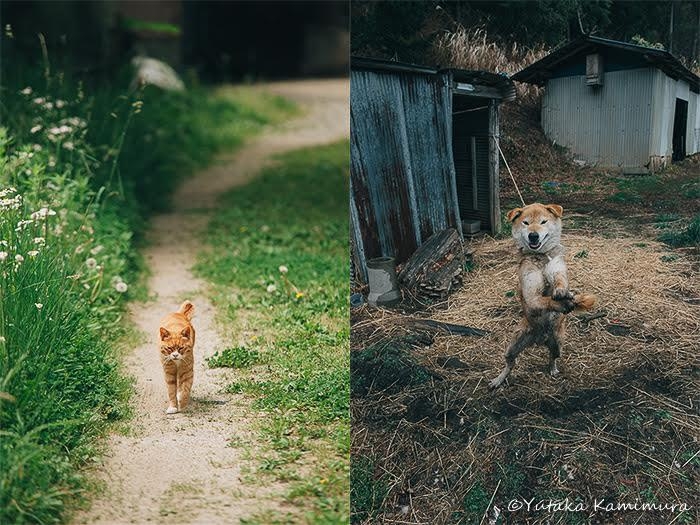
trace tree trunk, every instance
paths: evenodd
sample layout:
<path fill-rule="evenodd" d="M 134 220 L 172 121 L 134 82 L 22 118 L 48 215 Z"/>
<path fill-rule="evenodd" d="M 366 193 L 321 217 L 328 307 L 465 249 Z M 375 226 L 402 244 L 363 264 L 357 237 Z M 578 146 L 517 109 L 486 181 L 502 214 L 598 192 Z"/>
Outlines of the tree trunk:
<path fill-rule="evenodd" d="M 675 1 L 671 0 L 670 4 L 671 4 L 670 18 L 669 31 L 669 40 L 667 48 L 669 53 L 673 53 L 673 39 L 674 23 Z"/>
<path fill-rule="evenodd" d="M 697 23 L 695 24 L 695 28 L 694 33 L 695 37 L 694 42 L 695 42 L 694 49 L 694 54 L 693 59 L 700 67 L 700 2 L 696 2 L 697 12 Z"/>
<path fill-rule="evenodd" d="M 465 260 L 463 245 L 457 230 L 451 228 L 434 234 L 420 246 L 404 265 L 398 277 L 401 284 L 414 293 L 423 296 L 444 298 L 450 291 L 454 285 L 460 282 Z"/>

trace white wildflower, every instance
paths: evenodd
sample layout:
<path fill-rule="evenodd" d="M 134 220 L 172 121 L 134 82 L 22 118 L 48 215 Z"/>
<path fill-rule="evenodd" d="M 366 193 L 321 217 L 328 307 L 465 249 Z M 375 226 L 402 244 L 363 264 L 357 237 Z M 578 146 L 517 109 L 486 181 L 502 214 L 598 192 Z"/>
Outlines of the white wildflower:
<path fill-rule="evenodd" d="M 16 193 L 17 190 L 13 187 L 8 187 L 0 191 L 0 198 L 2 198 L 6 197 L 11 194 Z"/>
<path fill-rule="evenodd" d="M 33 144 L 32 148 L 33 148 L 34 151 L 41 151 L 43 149 L 41 145 L 39 144 Z"/>
<path fill-rule="evenodd" d="M 116 291 L 120 293 L 124 293 L 127 291 L 128 287 L 126 283 L 122 281 L 116 283 L 114 287 L 115 287 Z"/>
<path fill-rule="evenodd" d="M 22 199 L 21 195 L 16 195 L 12 198 L 7 198 L 9 199 L 0 198 L 0 209 L 19 209 L 22 203 Z"/>
<path fill-rule="evenodd" d="M 85 283 L 83 285 L 84 289 L 88 289 L 90 288 L 89 284 Z"/>
<path fill-rule="evenodd" d="M 46 188 L 53 191 L 56 191 L 60 190 L 60 187 L 52 182 L 53 181 L 49 181 L 46 185 Z"/>
<path fill-rule="evenodd" d="M 260 229 L 262 232 L 266 233 L 270 231 L 270 227 L 269 226 L 265 224 L 266 225 L 262 225 Z"/>
<path fill-rule="evenodd" d="M 33 102 L 38 105 L 41 105 L 45 103 L 46 101 L 46 99 L 42 97 L 38 97 L 38 98 L 33 99 Z"/>
<path fill-rule="evenodd" d="M 32 258 L 36 257 L 39 253 L 40 252 L 36 250 L 32 250 L 27 252 L 28 256 L 29 256 Z"/>
<path fill-rule="evenodd" d="M 46 207 L 42 207 L 41 209 L 31 214 L 31 218 L 35 220 L 38 220 L 46 218 L 48 216 L 52 216 L 56 215 L 56 212 Z"/>
<path fill-rule="evenodd" d="M 0 252 L 0 262 L 2 262 L 6 260 L 9 254 L 7 253 L 9 252 L 1 251 Z"/>
<path fill-rule="evenodd" d="M 63 144 L 63 148 L 68 150 L 70 151 L 74 150 L 74 146 L 73 142 L 69 141 Z"/>
<path fill-rule="evenodd" d="M 45 238 L 43 237 L 35 237 L 33 240 L 34 244 L 41 245 L 43 246 L 45 243 Z"/>
<path fill-rule="evenodd" d="M 4 336 L 0 336 L 0 343 L 4 343 L 6 342 L 6 338 Z"/>
<path fill-rule="evenodd" d="M 288 273 L 288 269 L 287 266 L 284 265 L 280 265 L 278 269 L 280 273 L 284 274 Z"/>
<path fill-rule="evenodd" d="M 48 164 L 49 167 L 55 167 L 56 165 L 56 159 L 54 157 L 50 157 Z"/>
<path fill-rule="evenodd" d="M 43 308 L 43 304 L 41 303 L 35 303 L 35 307 L 39 310 L 41 310 Z"/>
<path fill-rule="evenodd" d="M 74 252 L 75 254 L 79 254 L 83 252 L 84 250 L 84 246 L 80 245 L 76 247 Z"/>
<path fill-rule="evenodd" d="M 45 109 L 50 110 L 52 110 L 54 108 L 54 104 L 51 102 L 46 102 L 45 106 L 44 104 Z"/>
<path fill-rule="evenodd" d="M 266 290 L 268 293 L 272 293 L 276 291 L 276 286 L 273 284 L 271 284 L 267 286 Z"/>
<path fill-rule="evenodd" d="M 30 129 L 30 133 L 34 134 L 35 133 L 36 133 L 42 129 L 42 126 L 40 125 L 35 125 Z"/>
<path fill-rule="evenodd" d="M 24 257 L 20 254 L 16 254 L 15 257 L 15 261 L 19 263 L 22 263 L 24 261 Z"/>
<path fill-rule="evenodd" d="M 63 108 L 66 104 L 66 102 L 62 100 L 58 99 L 60 100 L 56 100 L 55 104 L 57 109 Z"/>
<path fill-rule="evenodd" d="M 0 246 L 8 247 L 9 245 L 8 241 L 4 240 L 0 240 Z"/>
<path fill-rule="evenodd" d="M 28 225 L 34 222 L 33 220 L 22 220 L 18 221 L 17 226 L 14 231 L 21 231 L 25 229 L 27 225 Z"/>
<path fill-rule="evenodd" d="M 97 262 L 94 258 L 90 257 L 91 258 L 86 259 L 85 263 L 86 265 L 89 269 L 93 269 L 97 266 Z"/>
<path fill-rule="evenodd" d="M 26 87 L 20 91 L 20 95 L 21 94 L 28 96 L 32 94 L 33 92 L 32 88 L 28 86 Z"/>
<path fill-rule="evenodd" d="M 96 255 L 100 253 L 103 249 L 103 247 L 102 245 L 98 245 L 90 250 L 90 252 L 92 255 Z"/>

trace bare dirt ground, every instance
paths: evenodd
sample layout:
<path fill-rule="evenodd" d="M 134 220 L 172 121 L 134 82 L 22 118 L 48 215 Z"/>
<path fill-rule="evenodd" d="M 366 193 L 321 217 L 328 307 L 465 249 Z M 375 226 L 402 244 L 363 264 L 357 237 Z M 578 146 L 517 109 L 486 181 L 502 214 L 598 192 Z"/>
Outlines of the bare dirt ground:
<path fill-rule="evenodd" d="M 337 141 L 349 135 L 349 82 L 345 79 L 269 83 L 259 88 L 296 101 L 304 110 L 303 116 L 261 135 L 233 154 L 223 156 L 210 168 L 185 182 L 175 194 L 173 212 L 153 217 L 145 256 L 150 269 L 149 292 L 152 300 L 144 304 L 133 304 L 131 319 L 146 336 L 144 342 L 127 357 L 126 368 L 135 379 L 135 414 L 129 435 L 114 434 L 110 439 L 109 450 L 97 476 L 104 484 L 104 490 L 96 497 L 89 511 L 76 516 L 74 523 L 107 524 L 140 523 L 235 524 L 242 518 L 268 509 L 284 509 L 280 486 L 261 487 L 242 483 L 243 450 L 228 445 L 231 440 L 247 443 L 252 442 L 251 422 L 258 414 L 241 398 L 221 392 L 226 380 L 226 371 L 207 368 L 205 359 L 227 345 L 217 330 L 214 308 L 207 298 L 205 283 L 195 278 L 190 270 L 201 247 L 199 234 L 215 211 L 218 197 L 227 190 L 244 184 L 257 174 L 275 154 L 294 149 Z M 195 350 L 195 375 L 191 406 L 182 413 L 166 416 L 167 396 L 157 349 L 159 321 L 165 313 L 175 311 L 185 298 L 192 300 L 196 309 L 194 324 L 197 336 Z"/>

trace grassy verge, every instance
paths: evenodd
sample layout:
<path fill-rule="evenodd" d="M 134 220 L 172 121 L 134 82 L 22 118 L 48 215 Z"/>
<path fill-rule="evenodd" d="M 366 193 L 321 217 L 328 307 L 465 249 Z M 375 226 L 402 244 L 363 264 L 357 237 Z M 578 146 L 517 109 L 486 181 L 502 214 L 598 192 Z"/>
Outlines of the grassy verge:
<path fill-rule="evenodd" d="M 214 285 L 215 302 L 230 333 L 231 347 L 210 360 L 210 366 L 231 366 L 238 370 L 237 380 L 227 388 L 254 398 L 253 406 L 267 414 L 258 430 L 264 448 L 256 476 L 289 483 L 288 500 L 299 508 L 309 523 L 344 523 L 349 519 L 349 419 L 348 238 L 347 187 L 349 147 L 346 143 L 298 151 L 280 157 L 280 164 L 268 169 L 253 182 L 226 195 L 208 231 L 208 242 L 212 249 L 202 256 L 197 270 Z M 250 522 L 286 523 L 290 516 L 268 514 L 251 518 Z"/>
<path fill-rule="evenodd" d="M 101 438 L 110 424 L 128 415 L 129 384 L 120 368 L 120 350 L 129 331 L 122 321 L 126 299 L 147 296 L 139 280 L 138 236 L 148 212 L 166 207 L 169 194 L 179 180 L 207 162 L 219 149 L 235 147 L 267 124 L 295 110 L 288 102 L 244 88 L 228 90 L 214 97 L 204 89 L 169 94 L 150 87 L 134 92 L 127 91 L 128 82 L 115 77 L 109 84 L 86 85 L 63 74 L 51 76 L 40 68 L 19 69 L 4 49 L 0 109 L 0 221 L 0 523 L 61 523 L 88 485 L 80 469 L 99 454 Z"/>

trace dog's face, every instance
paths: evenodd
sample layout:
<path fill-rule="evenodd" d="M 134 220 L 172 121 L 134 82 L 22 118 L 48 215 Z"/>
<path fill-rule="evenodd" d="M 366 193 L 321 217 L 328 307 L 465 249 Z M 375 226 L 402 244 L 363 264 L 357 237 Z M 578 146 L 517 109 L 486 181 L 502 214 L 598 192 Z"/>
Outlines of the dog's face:
<path fill-rule="evenodd" d="M 507 217 L 512 225 L 512 235 L 517 246 L 526 252 L 535 253 L 545 253 L 560 244 L 562 207 L 555 204 L 546 204 L 535 203 L 521 208 L 515 208 L 507 213 Z"/>

